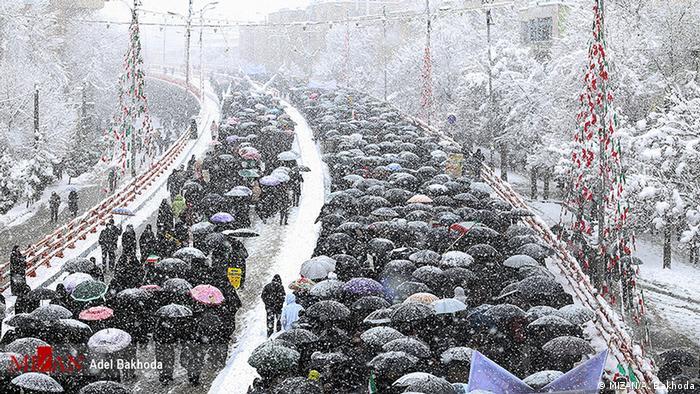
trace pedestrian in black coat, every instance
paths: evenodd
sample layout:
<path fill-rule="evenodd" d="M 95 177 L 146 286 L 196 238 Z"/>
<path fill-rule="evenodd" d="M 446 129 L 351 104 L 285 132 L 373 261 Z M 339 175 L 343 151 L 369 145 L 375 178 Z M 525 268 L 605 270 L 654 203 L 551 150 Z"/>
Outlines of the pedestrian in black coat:
<path fill-rule="evenodd" d="M 159 208 L 157 219 L 157 227 L 158 231 L 172 231 L 174 226 L 174 217 L 171 206 L 167 199 L 163 199 Z"/>
<path fill-rule="evenodd" d="M 132 225 L 127 225 L 126 229 L 122 235 L 122 254 L 126 254 L 130 256 L 136 257 L 137 245 L 136 234 L 134 229 Z"/>
<path fill-rule="evenodd" d="M 268 337 L 272 335 L 275 331 L 275 324 L 277 332 L 281 330 L 281 312 L 284 304 L 286 293 L 280 277 L 277 273 L 273 278 L 271 282 L 265 285 L 262 292 L 262 299 L 266 309 Z"/>
<path fill-rule="evenodd" d="M 101 232 L 98 240 L 102 253 L 102 265 L 104 270 L 108 270 L 110 266 L 114 266 L 116 262 L 116 253 L 119 236 L 121 232 L 114 224 L 113 219 L 110 219 L 107 226 Z"/>
<path fill-rule="evenodd" d="M 114 277 L 110 283 L 110 289 L 117 293 L 127 288 L 136 288 L 142 286 L 145 275 L 144 267 L 134 254 L 123 252 L 116 266 Z"/>
<path fill-rule="evenodd" d="M 61 200 L 60 196 L 55 192 L 53 192 L 49 200 L 49 204 L 51 217 L 51 222 L 55 224 L 58 220 L 58 212 Z"/>
<path fill-rule="evenodd" d="M 11 291 L 14 295 L 19 294 L 20 291 L 26 283 L 26 261 L 24 257 L 21 253 L 18 245 L 15 245 L 12 250 L 10 258 L 11 289 Z"/>
<path fill-rule="evenodd" d="M 153 232 L 151 224 L 147 224 L 139 239 L 139 248 L 141 256 L 141 260 L 143 261 L 148 258 L 149 255 L 157 253 L 157 249 L 155 236 Z"/>
<path fill-rule="evenodd" d="M 162 363 L 163 368 L 161 369 L 159 379 L 163 385 L 167 385 L 172 381 L 174 368 L 176 349 L 179 345 L 180 340 L 185 339 L 192 335 L 188 328 L 191 327 L 191 318 L 175 318 L 159 317 L 156 323 L 153 335 L 156 361 Z"/>
<path fill-rule="evenodd" d="M 181 221 L 174 225 L 173 235 L 180 244 L 180 248 L 188 245 L 189 237 L 189 229 L 187 225 L 182 221 Z"/>
<path fill-rule="evenodd" d="M 78 213 L 78 202 L 79 198 L 78 194 L 76 190 L 71 190 L 68 196 L 68 204 L 69 210 L 72 216 L 76 217 Z"/>
<path fill-rule="evenodd" d="M 292 191 L 292 202 L 293 206 L 299 206 L 300 197 L 301 193 L 301 185 L 304 181 L 301 172 L 296 168 L 291 170 L 289 174 L 290 178 L 290 187 Z"/>
<path fill-rule="evenodd" d="M 290 196 L 290 193 L 287 187 L 282 184 L 279 189 L 278 200 L 278 204 L 280 215 L 280 225 L 287 225 L 288 223 L 289 211 L 291 207 L 292 203 Z"/>

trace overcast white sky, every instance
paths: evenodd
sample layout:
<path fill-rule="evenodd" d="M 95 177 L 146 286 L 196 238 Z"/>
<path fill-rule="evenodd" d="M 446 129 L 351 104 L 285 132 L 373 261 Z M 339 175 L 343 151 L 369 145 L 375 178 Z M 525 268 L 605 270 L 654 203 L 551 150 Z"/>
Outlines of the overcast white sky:
<path fill-rule="evenodd" d="M 296 8 L 306 6 L 310 0 L 219 0 L 217 5 L 209 11 L 205 12 L 205 17 L 217 19 L 226 19 L 248 21 L 259 20 L 263 20 L 266 14 L 272 11 L 284 8 Z M 189 0 L 142 0 L 142 9 L 164 12 L 169 11 L 181 14 L 186 14 Z M 126 4 L 133 4 L 132 0 L 112 0 L 107 2 L 104 11 L 106 15 L 117 17 L 121 19 L 128 18 L 128 9 Z M 210 0 L 193 0 L 193 8 L 195 12 L 200 9 L 208 3 L 213 2 Z"/>

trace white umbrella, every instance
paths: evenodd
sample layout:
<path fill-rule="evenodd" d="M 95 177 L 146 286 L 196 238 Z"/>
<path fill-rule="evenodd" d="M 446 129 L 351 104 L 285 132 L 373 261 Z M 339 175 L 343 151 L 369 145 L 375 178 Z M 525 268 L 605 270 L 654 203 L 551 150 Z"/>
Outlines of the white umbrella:
<path fill-rule="evenodd" d="M 131 343 L 132 338 L 128 333 L 120 329 L 112 328 L 107 328 L 97 332 L 90 337 L 88 344 L 89 349 L 98 353 L 114 353 L 124 349 Z"/>
<path fill-rule="evenodd" d="M 458 312 L 467 309 L 467 305 L 460 301 L 456 299 L 452 298 L 447 298 L 434 301 L 431 305 L 437 314 L 449 314 Z"/>
<path fill-rule="evenodd" d="M 77 272 L 66 276 L 63 281 L 63 284 L 67 293 L 70 294 L 74 291 L 73 290 L 81 283 L 94 278 L 90 274 L 79 272 Z"/>
<path fill-rule="evenodd" d="M 332 263 L 325 259 L 314 258 L 303 263 L 300 272 L 301 275 L 307 278 L 313 279 L 317 279 L 324 278 L 331 272 L 335 271 L 335 262 Z"/>
<path fill-rule="evenodd" d="M 294 161 L 298 159 L 299 157 L 295 152 L 291 151 L 286 151 L 281 153 L 277 155 L 278 160 L 283 161 Z"/>

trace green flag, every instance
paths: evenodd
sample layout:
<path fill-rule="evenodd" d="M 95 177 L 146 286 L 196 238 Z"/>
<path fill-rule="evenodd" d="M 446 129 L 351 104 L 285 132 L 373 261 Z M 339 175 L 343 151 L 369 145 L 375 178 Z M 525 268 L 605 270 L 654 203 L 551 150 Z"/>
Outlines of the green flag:
<path fill-rule="evenodd" d="M 369 394 L 376 394 L 380 391 L 378 391 L 375 379 L 375 376 L 373 372 L 370 373 L 370 374 L 368 386 Z"/>
<path fill-rule="evenodd" d="M 627 372 L 622 364 L 618 363 L 617 368 L 619 372 L 622 376 L 627 376 Z"/>

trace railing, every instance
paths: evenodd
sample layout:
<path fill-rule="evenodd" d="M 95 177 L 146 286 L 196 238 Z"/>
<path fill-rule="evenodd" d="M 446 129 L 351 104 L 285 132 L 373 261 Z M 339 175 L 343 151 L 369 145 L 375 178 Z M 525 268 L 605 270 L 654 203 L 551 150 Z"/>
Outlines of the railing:
<path fill-rule="evenodd" d="M 640 347 L 634 343 L 623 320 L 611 307 L 591 283 L 589 278 L 582 270 L 578 262 L 570 253 L 564 243 L 555 236 L 544 221 L 538 216 L 524 218 L 525 223 L 537 232 L 550 247 L 555 251 L 558 258 L 553 259 L 581 304 L 591 309 L 596 315 L 594 325 L 601 337 L 605 339 L 610 349 L 610 354 L 619 363 L 628 365 L 641 374 L 640 386 L 635 391 L 642 393 L 655 393 L 657 388 L 663 388 L 662 384 L 653 371 L 651 362 L 643 355 Z M 519 194 L 512 189 L 508 183 L 504 182 L 486 165 L 482 165 L 481 175 L 484 179 L 504 201 L 508 202 L 514 207 L 530 210 L 529 206 L 523 201 Z M 410 118 L 414 124 L 428 133 L 455 143 L 453 139 L 419 119 Z"/>
<path fill-rule="evenodd" d="M 75 242 L 79 240 L 85 240 L 90 233 L 96 233 L 99 227 L 104 225 L 112 216 L 112 210 L 133 201 L 155 182 L 172 164 L 180 155 L 187 145 L 190 135 L 189 130 L 185 130 L 175 142 L 156 162 L 152 163 L 146 171 L 95 206 L 66 224 L 58 228 L 39 241 L 30 246 L 22 252 L 27 264 L 26 276 L 35 277 L 37 269 L 43 266 L 50 267 L 52 258 L 63 258 L 66 250 L 75 249 Z M 10 285 L 8 279 L 10 262 L 0 264 L 0 291 L 5 291 Z M 158 79 L 183 87 L 185 83 L 174 78 L 165 76 L 157 76 Z M 202 93 L 199 89 L 190 84 L 190 92 L 201 101 Z"/>

